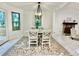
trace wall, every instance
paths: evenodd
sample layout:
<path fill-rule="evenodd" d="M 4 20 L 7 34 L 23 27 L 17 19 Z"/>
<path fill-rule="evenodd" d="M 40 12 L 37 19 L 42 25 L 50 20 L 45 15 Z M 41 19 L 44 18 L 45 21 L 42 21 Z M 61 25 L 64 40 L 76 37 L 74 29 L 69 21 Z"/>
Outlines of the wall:
<path fill-rule="evenodd" d="M 5 10 L 6 16 L 6 35 L 8 36 L 5 36 L 9 39 L 13 39 L 20 38 L 24 35 L 22 34 L 23 32 L 23 10 L 19 9 L 9 5 L 4 3 L 0 3 L 0 9 L 1 9 Z M 21 13 L 21 21 L 20 19 L 21 23 L 21 30 L 16 31 L 12 31 L 12 23 L 11 12 L 13 11 Z"/>
<path fill-rule="evenodd" d="M 6 29 L 4 28 L 0 28 L 0 36 L 5 36 L 6 34 Z"/>
<path fill-rule="evenodd" d="M 79 13 L 78 9 L 73 8 L 69 8 L 66 6 L 60 10 L 57 10 L 56 12 L 56 9 L 53 16 L 56 18 L 53 20 L 53 26 L 54 30 L 53 28 L 53 34 L 59 35 L 63 35 L 63 24 L 64 20 L 67 20 L 67 17 L 71 17 L 72 19 L 70 20 L 77 20 L 75 21 L 79 23 Z M 77 34 L 79 32 L 78 29 L 79 31 L 79 24 L 77 25 L 76 26 Z"/>

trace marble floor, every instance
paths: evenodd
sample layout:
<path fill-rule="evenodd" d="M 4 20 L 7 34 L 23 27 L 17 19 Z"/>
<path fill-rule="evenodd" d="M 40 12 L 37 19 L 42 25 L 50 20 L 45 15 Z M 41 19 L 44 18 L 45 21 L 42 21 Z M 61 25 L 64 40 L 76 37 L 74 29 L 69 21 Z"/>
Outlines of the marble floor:
<path fill-rule="evenodd" d="M 29 48 L 28 45 L 28 38 L 26 37 L 24 37 L 14 45 L 11 49 L 6 52 L 3 56 L 71 56 L 67 50 L 65 49 L 58 43 L 53 39 L 51 39 L 51 46 L 49 47 L 44 47 L 42 48 L 41 46 L 37 47 L 33 47 Z"/>
<path fill-rule="evenodd" d="M 53 35 L 53 36 L 57 42 L 63 46 L 71 55 L 75 56 L 79 56 L 79 40 L 74 39 L 73 41 L 71 38 L 71 36 L 67 36 L 57 35 Z"/>

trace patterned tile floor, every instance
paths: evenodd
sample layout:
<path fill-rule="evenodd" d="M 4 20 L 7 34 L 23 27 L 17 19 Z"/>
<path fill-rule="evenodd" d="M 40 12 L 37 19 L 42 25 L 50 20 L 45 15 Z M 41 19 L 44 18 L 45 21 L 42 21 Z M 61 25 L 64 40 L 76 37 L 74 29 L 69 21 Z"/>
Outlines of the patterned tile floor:
<path fill-rule="evenodd" d="M 19 41 L 16 43 L 18 44 L 16 44 L 8 51 L 3 55 L 6 56 L 71 56 L 64 48 L 53 39 L 51 41 L 51 46 L 50 47 L 46 47 L 42 48 L 41 46 L 39 47 L 34 47 L 28 48 L 28 38 L 24 37 Z"/>

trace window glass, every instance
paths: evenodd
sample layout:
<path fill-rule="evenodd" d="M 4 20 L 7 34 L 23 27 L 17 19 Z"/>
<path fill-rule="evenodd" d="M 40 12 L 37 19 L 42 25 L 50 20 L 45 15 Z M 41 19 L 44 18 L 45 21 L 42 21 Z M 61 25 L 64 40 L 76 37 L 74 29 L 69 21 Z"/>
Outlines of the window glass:
<path fill-rule="evenodd" d="M 35 23 L 36 29 L 39 29 L 42 24 L 41 17 L 42 16 L 35 15 Z"/>
<path fill-rule="evenodd" d="M 12 29 L 13 31 L 18 30 L 20 30 L 20 13 L 16 12 L 12 12 Z"/>
<path fill-rule="evenodd" d="M 0 11 L 0 27 L 3 27 L 4 29 L 5 25 L 5 13 L 2 11 Z"/>

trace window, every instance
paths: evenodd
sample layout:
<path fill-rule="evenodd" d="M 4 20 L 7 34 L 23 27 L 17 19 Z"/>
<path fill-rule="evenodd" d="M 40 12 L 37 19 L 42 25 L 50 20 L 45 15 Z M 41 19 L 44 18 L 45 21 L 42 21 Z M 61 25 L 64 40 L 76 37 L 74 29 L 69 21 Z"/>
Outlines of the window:
<path fill-rule="evenodd" d="M 12 29 L 13 31 L 20 30 L 20 13 L 16 12 L 12 12 Z"/>
<path fill-rule="evenodd" d="M 41 25 L 42 21 L 41 23 L 41 16 L 35 15 L 35 25 L 37 30 Z"/>
<path fill-rule="evenodd" d="M 5 12 L 1 11 L 0 12 L 0 28 L 5 28 Z"/>

